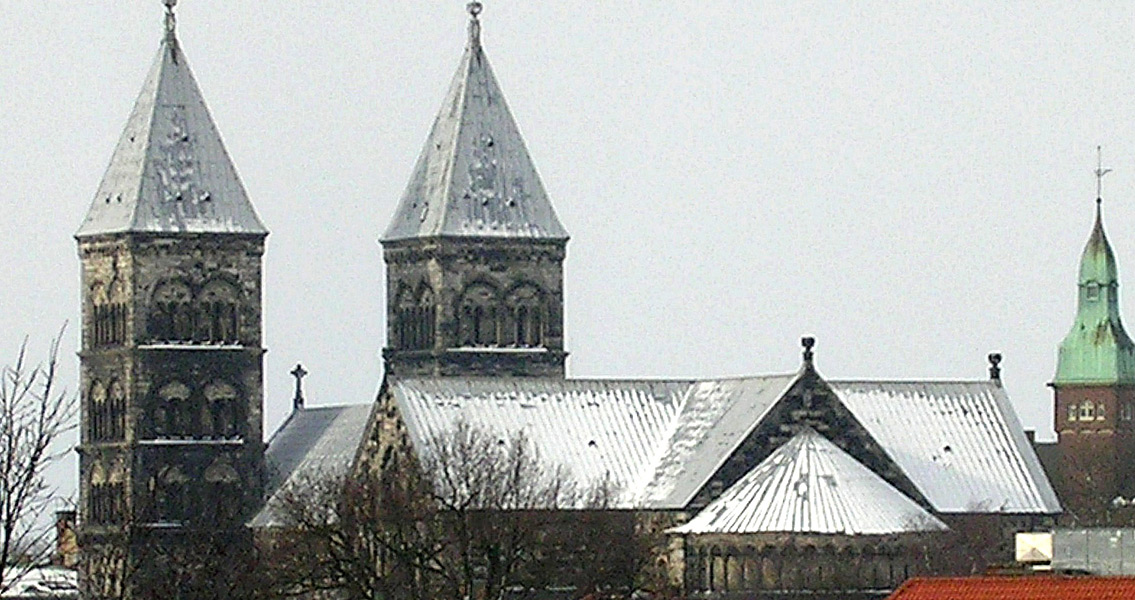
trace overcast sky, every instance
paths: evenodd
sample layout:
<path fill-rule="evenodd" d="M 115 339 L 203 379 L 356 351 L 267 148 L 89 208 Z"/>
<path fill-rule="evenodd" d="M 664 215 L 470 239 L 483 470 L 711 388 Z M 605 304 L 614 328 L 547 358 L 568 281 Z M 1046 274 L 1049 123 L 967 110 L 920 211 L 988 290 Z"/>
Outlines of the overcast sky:
<path fill-rule="evenodd" d="M 566 333 L 571 377 L 700 377 L 792 371 L 799 366 L 799 337 L 816 335 L 818 368 L 829 378 L 984 378 L 989 351 L 1004 352 L 1004 380 L 1024 424 L 1050 437 L 1055 348 L 1073 322 L 1077 263 L 1092 223 L 1097 143 L 1104 146 L 1106 221 L 1125 284 L 1135 281 L 1135 205 L 1135 2 L 547 2 L 488 0 L 482 17 L 486 50 L 561 219 L 572 236 L 566 270 Z M 462 1 L 183 0 L 178 8 L 181 43 L 252 200 L 269 229 L 264 304 L 267 433 L 274 430 L 290 409 L 292 365 L 301 361 L 309 371 L 306 392 L 312 404 L 369 403 L 379 387 L 384 330 L 383 265 L 377 240 L 393 212 L 463 50 L 467 18 Z M 66 383 L 76 387 L 80 271 L 73 236 L 90 203 L 162 37 L 160 0 L 12 1 L 0 5 L 0 251 L 0 361 L 8 363 L 25 334 L 39 353 L 67 320 Z M 1135 290 L 1120 295 L 1126 314 L 1135 319 Z"/>

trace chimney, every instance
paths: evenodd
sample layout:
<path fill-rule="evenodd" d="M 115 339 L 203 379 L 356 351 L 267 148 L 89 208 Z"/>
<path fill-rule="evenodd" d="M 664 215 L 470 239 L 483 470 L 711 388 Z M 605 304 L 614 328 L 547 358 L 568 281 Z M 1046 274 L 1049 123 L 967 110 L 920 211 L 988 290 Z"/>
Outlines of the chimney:
<path fill-rule="evenodd" d="M 1002 355 L 999 353 L 992 353 L 988 355 L 988 360 L 990 364 L 989 375 L 991 380 L 998 385 L 1001 385 L 1001 371 L 1000 364 L 1002 360 Z"/>
<path fill-rule="evenodd" d="M 68 568 L 76 568 L 79 560 L 77 539 L 75 529 L 77 513 L 73 510 L 60 510 L 55 513 L 56 546 L 52 556 L 52 564 Z"/>

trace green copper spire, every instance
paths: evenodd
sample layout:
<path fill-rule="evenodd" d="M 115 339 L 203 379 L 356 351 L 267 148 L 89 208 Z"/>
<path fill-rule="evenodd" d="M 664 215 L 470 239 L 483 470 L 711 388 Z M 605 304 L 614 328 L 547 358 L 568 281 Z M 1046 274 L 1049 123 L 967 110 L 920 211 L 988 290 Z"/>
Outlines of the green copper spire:
<path fill-rule="evenodd" d="M 1101 200 L 1097 197 L 1097 208 L 1094 228 L 1082 255 L 1079 276 L 1078 309 L 1074 325 L 1059 347 L 1057 370 L 1053 385 L 1102 384 L 1135 384 L 1135 345 L 1122 326 L 1118 300 L 1118 271 L 1114 254 L 1107 239 L 1102 222 Z M 1098 178 L 1107 171 L 1097 170 Z"/>

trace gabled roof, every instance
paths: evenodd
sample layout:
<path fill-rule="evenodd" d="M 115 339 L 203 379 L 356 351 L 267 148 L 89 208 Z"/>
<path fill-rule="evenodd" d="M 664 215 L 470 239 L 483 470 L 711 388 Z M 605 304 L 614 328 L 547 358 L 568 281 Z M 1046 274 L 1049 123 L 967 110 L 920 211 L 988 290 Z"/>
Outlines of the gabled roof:
<path fill-rule="evenodd" d="M 828 381 L 830 387 L 906 474 L 939 513 L 989 512 L 1057 514 L 1062 509 L 1031 446 L 1028 442 L 1003 387 L 991 381 L 947 382 L 926 382 Z"/>
<path fill-rule="evenodd" d="M 267 501 L 250 523 L 254 527 L 271 527 L 283 524 L 281 495 L 292 486 L 308 483 L 314 479 L 340 477 L 347 474 L 361 445 L 373 404 L 311 408 L 301 408 L 294 412 L 269 440 L 265 456 L 266 475 L 265 494 Z"/>
<path fill-rule="evenodd" d="M 887 600 L 1115 600 L 1135 598 L 1135 578 L 1125 577 L 1080 577 L 1031 575 L 1027 576 L 985 576 L 946 578 L 925 578 L 917 577 L 909 580 L 891 595 Z"/>
<path fill-rule="evenodd" d="M 460 421 L 505 436 L 521 430 L 550 469 L 566 467 L 577 482 L 586 485 L 614 482 L 619 494 L 614 505 L 621 508 L 681 509 L 686 506 L 795 378 L 795 374 L 701 382 L 673 381 L 567 380 L 556 378 L 443 378 L 395 380 L 389 387 L 404 419 L 415 450 L 427 449 L 429 441 L 454 429 Z"/>
<path fill-rule="evenodd" d="M 168 30 L 85 220 L 76 234 L 78 238 L 107 234 L 134 232 L 161 233 L 229 233 L 267 235 L 267 231 L 256 214 L 211 117 L 174 32 L 171 14 Z"/>
<path fill-rule="evenodd" d="M 685 534 L 725 533 L 740 534 L 763 533 L 857 534 L 880 535 L 909 532 L 946 530 L 945 524 L 918 506 L 915 502 L 811 428 L 806 428 L 776 450 L 687 523 L 672 531 Z"/>
<path fill-rule="evenodd" d="M 474 16 L 465 53 L 393 218 L 383 237 L 384 242 L 436 236 L 528 238 L 566 240 L 569 236 L 557 217 L 480 42 L 480 24 Z"/>

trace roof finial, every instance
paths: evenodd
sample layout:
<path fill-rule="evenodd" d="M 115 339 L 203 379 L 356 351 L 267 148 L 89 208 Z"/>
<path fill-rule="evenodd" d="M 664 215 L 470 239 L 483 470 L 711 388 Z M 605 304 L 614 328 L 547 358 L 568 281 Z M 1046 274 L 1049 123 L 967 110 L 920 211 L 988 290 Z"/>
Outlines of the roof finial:
<path fill-rule="evenodd" d="M 295 395 L 293 399 L 293 405 L 294 409 L 299 410 L 303 409 L 305 404 L 305 400 L 302 389 L 302 380 L 308 373 L 302 366 L 302 364 L 297 364 L 295 368 L 289 373 L 295 378 Z"/>
<path fill-rule="evenodd" d="M 481 29 L 479 16 L 483 10 L 483 4 L 478 1 L 472 1 L 467 4 L 467 10 L 471 16 L 469 27 L 469 38 L 471 47 L 476 47 L 480 45 L 480 33 Z"/>
<path fill-rule="evenodd" d="M 988 360 L 990 365 L 989 370 L 990 379 L 999 385 L 1001 381 L 1001 369 L 1000 364 L 1002 360 L 1002 355 L 999 353 L 990 353 L 988 356 Z"/>
<path fill-rule="evenodd" d="M 172 38 L 175 35 L 176 27 L 176 17 L 174 11 L 178 0 L 162 0 L 166 8 L 165 23 L 167 35 Z"/>
<path fill-rule="evenodd" d="M 815 337 L 802 337 L 801 342 L 804 349 L 803 354 L 803 359 L 805 366 L 809 368 L 812 367 L 814 359 L 814 353 L 813 349 L 815 345 Z"/>
<path fill-rule="evenodd" d="M 1097 178 L 1097 196 L 1096 201 L 1098 206 L 1102 205 L 1102 180 L 1104 176 L 1112 171 L 1112 169 L 1104 169 L 1102 166 L 1102 146 L 1097 146 L 1097 169 L 1094 171 Z"/>

